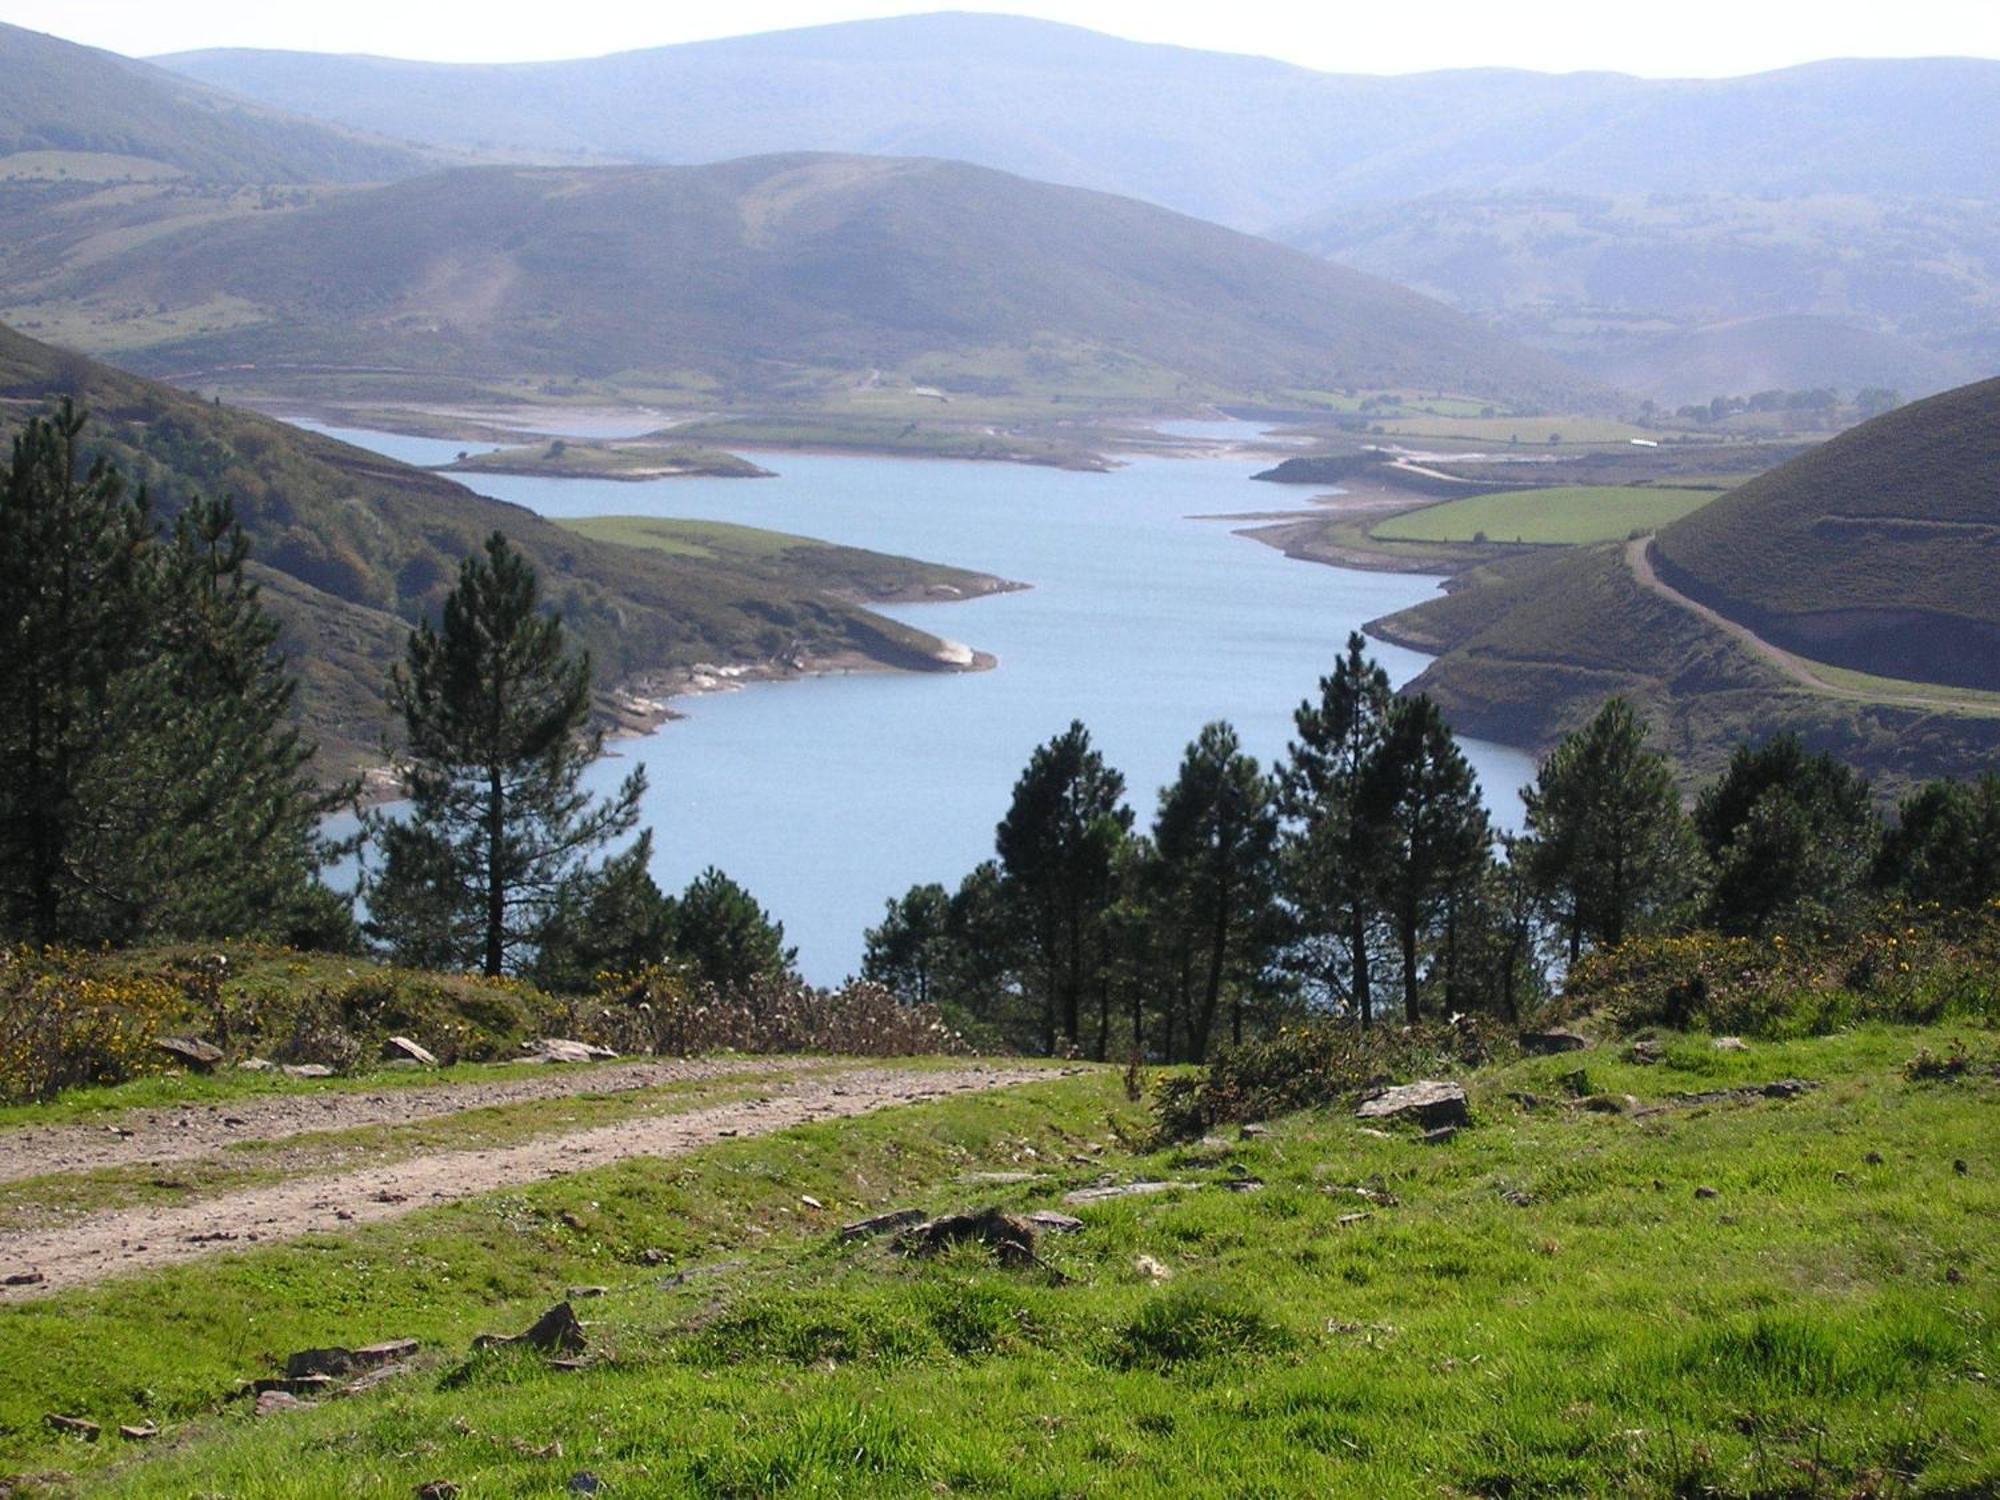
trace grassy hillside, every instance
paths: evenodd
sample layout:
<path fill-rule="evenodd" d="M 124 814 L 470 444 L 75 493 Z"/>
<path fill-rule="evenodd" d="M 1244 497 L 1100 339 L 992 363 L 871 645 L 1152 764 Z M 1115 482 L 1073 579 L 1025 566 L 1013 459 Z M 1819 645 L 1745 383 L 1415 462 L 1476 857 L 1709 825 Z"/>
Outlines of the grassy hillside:
<path fill-rule="evenodd" d="M 0 25 L 0 164 L 21 153 L 70 153 L 84 158 L 109 156 L 164 166 L 209 182 L 274 184 L 316 181 L 382 181 L 424 170 L 428 160 L 423 152 L 233 97 L 165 70 L 12 25 Z M 89 176 L 93 169 L 89 160 L 65 162 L 40 160 L 33 165 L 46 175 Z"/>
<path fill-rule="evenodd" d="M 1869 422 L 1748 484 L 1659 535 L 1656 561 L 1671 584 L 1781 646 L 1835 665 L 1891 676 L 1985 688 L 2000 688 L 2000 588 L 1994 584 L 2000 557 L 2000 379 L 1946 393 Z"/>
<path fill-rule="evenodd" d="M 1912 1072 L 1919 1053 L 1953 1054 L 1952 1030 L 1877 1026 L 1723 1052 L 1702 1034 L 1664 1033 L 1663 1062 L 1640 1067 L 1614 1034 L 1583 1055 L 1498 1063 L 1466 1072 L 1473 1123 L 1441 1146 L 1367 1128 L 1340 1106 L 1270 1121 L 1261 1136 L 1158 1149 L 1111 1071 L 716 1144 L 675 1160 L 635 1160 L 287 1246 L 244 1247 L 205 1264 L 0 1308 L 0 1352 L 11 1374 L 0 1416 L 0 1461 L 33 1495 L 77 1485 L 115 1495 L 409 1493 L 442 1480 L 464 1495 L 909 1496 L 1575 1495 L 1985 1496 L 2000 1484 L 2000 1402 L 1992 1383 L 2000 1270 L 1988 1226 L 1999 1208 L 1991 1037 L 1975 1035 L 1956 1077 Z M 932 1259 L 900 1254 L 888 1237 L 842 1242 L 837 1225 L 876 1211 L 984 1205 L 1073 1213 L 1077 1232 L 1042 1235 L 1039 1265 L 1005 1268 L 975 1244 Z M 371 1390 L 257 1418 L 228 1392 L 302 1348 L 418 1338 L 410 1365 Z M 520 1348 L 467 1353 L 475 1334 L 524 1326 L 576 1285 L 604 1288 L 577 1306 L 588 1343 L 578 1370 Z M 161 1426 L 154 1444 L 82 1443 L 43 1426 L 45 1411 Z M 1066 1191 L 1146 1177 L 1176 1189 L 1077 1207 Z M 476 1139 L 448 1120 L 432 1150 Z M 1761 1097 L 1760 1085 L 1798 1079 L 1794 1098 Z M 57 1199 L 64 1178 L 25 1186 Z"/>
<path fill-rule="evenodd" d="M 1885 794 L 1926 778 L 1977 774 L 2000 753 L 2000 716 L 1978 701 L 1957 712 L 1872 698 L 1865 688 L 1845 697 L 1801 686 L 1720 630 L 1640 585 L 1627 565 L 1623 543 L 1504 558 L 1464 576 L 1445 595 L 1371 625 L 1371 632 L 1438 656 L 1410 686 L 1437 698 L 1459 731 L 1541 751 L 1588 721 L 1607 697 L 1622 694 L 1646 712 L 1686 784 L 1718 774 L 1734 746 L 1790 730 L 1870 773 Z"/>
<path fill-rule="evenodd" d="M 957 398 L 1015 394 L 1049 415 L 1049 399 L 1162 403 L 1353 386 L 1435 389 L 1548 406 L 1590 399 L 1592 388 L 1559 365 L 1425 298 L 1282 247 L 1128 200 L 943 161 L 794 155 L 682 168 L 470 169 L 323 199 L 298 209 L 199 226 L 7 291 L 19 315 L 89 314 L 98 348 L 119 349 L 121 320 L 134 319 L 125 357 L 154 373 L 204 370 L 270 387 L 365 371 L 407 384 L 511 376 L 600 381 L 708 407 L 745 399 L 822 402 L 898 381 L 933 411 Z M 163 315 L 227 308 L 220 326 L 161 337 Z"/>
<path fill-rule="evenodd" d="M 335 766 L 374 757 L 386 727 L 381 692 L 411 623 L 439 608 L 460 563 L 495 529 L 504 531 L 541 571 L 546 596 L 594 655 L 601 685 L 636 684 L 697 662 L 789 663 L 835 657 L 922 668 L 939 668 L 937 639 L 866 612 L 828 589 L 860 594 L 846 564 L 818 580 L 803 553 L 784 577 L 717 556 L 671 555 L 582 537 L 515 506 L 480 497 L 457 483 L 235 408 L 212 404 L 0 329 L 0 427 L 10 428 L 38 413 L 55 393 L 75 393 L 94 413 L 87 441 L 149 487 L 158 511 L 170 515 L 194 493 L 232 494 L 254 543 L 253 565 L 287 628 L 285 646 L 306 684 L 303 715 Z M 943 581 L 971 593 L 992 586 L 992 579 L 898 559 L 878 558 L 872 576 L 891 593 Z"/>

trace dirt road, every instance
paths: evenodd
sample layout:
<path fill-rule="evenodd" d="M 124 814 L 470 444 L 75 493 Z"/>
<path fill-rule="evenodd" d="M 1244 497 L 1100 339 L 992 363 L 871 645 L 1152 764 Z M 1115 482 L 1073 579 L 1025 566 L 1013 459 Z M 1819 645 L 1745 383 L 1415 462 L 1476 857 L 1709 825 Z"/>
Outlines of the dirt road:
<path fill-rule="evenodd" d="M 1816 674 L 1813 663 L 1766 640 L 1744 626 L 1681 593 L 1659 577 L 1650 557 L 1651 538 L 1635 538 L 1627 544 L 1626 560 L 1636 580 L 1648 590 L 1718 628 L 1799 685 L 1820 693 L 1852 701 L 1963 712 L 1977 707 L 1966 700 L 1940 695 L 1868 692 L 1837 684 Z"/>
<path fill-rule="evenodd" d="M 118 1208 L 59 1225 L 0 1231 L 0 1276 L 39 1274 L 31 1284 L 0 1286 L 0 1301 L 32 1299 L 87 1285 L 110 1276 L 316 1233 L 337 1233 L 442 1203 L 636 1157 L 677 1155 L 735 1136 L 761 1136 L 810 1121 L 856 1116 L 888 1107 L 1060 1076 L 1059 1070 L 1008 1063 L 976 1063 L 924 1071 L 857 1064 L 845 1071 L 801 1073 L 802 1068 L 824 1069 L 821 1061 L 736 1059 L 706 1064 L 664 1063 L 587 1070 L 522 1081 L 540 1089 L 567 1084 L 570 1092 L 603 1091 L 614 1072 L 635 1089 L 690 1078 L 761 1071 L 771 1075 L 766 1097 L 540 1137 L 503 1149 L 436 1152 L 364 1170 L 294 1179 L 172 1205 Z M 244 1125 L 208 1121 L 172 1131 L 182 1159 L 248 1139 L 260 1128 L 276 1132 L 265 1139 L 329 1127 L 319 1109 L 340 1095 L 263 1101 L 259 1117 L 248 1100 L 225 1111 Z M 507 1083 L 404 1090 L 343 1098 L 344 1123 L 358 1126 L 427 1116 L 405 1112 L 356 1115 L 359 1106 L 379 1111 L 424 1110 L 430 1116 L 494 1104 L 494 1092 L 519 1086 Z M 152 1161 L 139 1137 L 129 1140 L 107 1135 L 101 1150 L 132 1149 L 132 1161 Z M 28 1151 L 29 1132 L 14 1132 L 0 1149 L 9 1163 Z M 69 1144 L 74 1162 L 102 1166 L 96 1142 Z M 42 1134 L 67 1140 L 68 1127 Z"/>

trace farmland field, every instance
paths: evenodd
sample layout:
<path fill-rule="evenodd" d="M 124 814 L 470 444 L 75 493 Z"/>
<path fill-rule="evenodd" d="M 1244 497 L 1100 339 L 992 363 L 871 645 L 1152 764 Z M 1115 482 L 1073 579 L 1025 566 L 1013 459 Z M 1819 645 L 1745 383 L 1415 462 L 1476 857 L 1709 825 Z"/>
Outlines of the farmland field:
<path fill-rule="evenodd" d="M 1636 529 L 1649 531 L 1671 523 L 1709 503 L 1722 492 L 1712 489 L 1659 488 L 1648 486 L 1582 486 L 1515 491 L 1470 497 L 1399 514 L 1376 525 L 1371 534 L 1383 540 L 1446 542 L 1488 541 L 1572 545 L 1623 538 Z"/>

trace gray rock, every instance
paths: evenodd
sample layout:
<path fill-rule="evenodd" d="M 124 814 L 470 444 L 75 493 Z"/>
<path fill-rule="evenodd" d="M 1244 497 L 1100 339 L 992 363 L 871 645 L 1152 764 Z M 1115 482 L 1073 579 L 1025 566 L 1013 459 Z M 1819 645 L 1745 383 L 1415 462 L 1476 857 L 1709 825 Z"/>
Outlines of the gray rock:
<path fill-rule="evenodd" d="M 1027 1220 L 1039 1230 L 1051 1233 L 1064 1234 L 1081 1233 L 1085 1226 L 1082 1220 L 1073 1216 L 1050 1210 L 1039 1210 L 1026 1215 Z"/>
<path fill-rule="evenodd" d="M 1715 1050 L 1725 1052 L 1745 1052 L 1749 1050 L 1748 1044 L 1741 1037 L 1731 1036 L 1721 1036 L 1713 1039 L 1712 1046 Z"/>
<path fill-rule="evenodd" d="M 570 1039 L 554 1038 L 542 1038 L 523 1045 L 526 1055 L 524 1061 L 546 1063 L 583 1063 L 598 1059 L 611 1059 L 619 1055 L 611 1049 Z"/>
<path fill-rule="evenodd" d="M 1240 1140 L 1247 1141 L 1267 1136 L 1269 1127 L 1261 1123 L 1247 1123 L 1240 1126 L 1238 1133 Z"/>
<path fill-rule="evenodd" d="M 86 1442 L 94 1443 L 98 1440 L 101 1430 L 98 1424 L 87 1419 L 54 1413 L 45 1414 L 44 1422 L 49 1428 L 64 1435 L 77 1437 Z"/>
<path fill-rule="evenodd" d="M 1422 1138 L 1424 1143 L 1434 1145 L 1447 1143 L 1454 1139 L 1459 1132 L 1458 1126 L 1447 1125 L 1426 1131 Z"/>
<path fill-rule="evenodd" d="M 568 1300 L 553 1307 L 525 1332 L 515 1335 L 480 1335 L 473 1341 L 474 1350 L 525 1343 L 548 1353 L 579 1354 L 585 1349 L 587 1342 L 581 1325 Z"/>
<path fill-rule="evenodd" d="M 929 1217 L 923 1209 L 905 1209 L 881 1213 L 843 1226 L 839 1234 L 843 1241 L 854 1241 L 904 1229 L 923 1222 Z"/>
<path fill-rule="evenodd" d="M 1428 1080 L 1386 1089 L 1364 1101 L 1355 1111 L 1356 1118 L 1367 1120 L 1409 1120 L 1429 1128 L 1470 1124 L 1469 1106 L 1464 1088 L 1456 1082 Z"/>
<path fill-rule="evenodd" d="M 1695 1188 L 1694 1195 L 1697 1199 L 1706 1200 L 1714 1199 L 1720 1196 L 1718 1189 L 1707 1185 L 1700 1185 Z"/>
<path fill-rule="evenodd" d="M 435 1055 L 412 1039 L 399 1035 L 389 1037 L 384 1044 L 384 1057 L 390 1060 L 405 1059 L 426 1068 L 438 1067 L 438 1060 Z"/>
<path fill-rule="evenodd" d="M 243 1071 L 261 1073 L 275 1071 L 276 1065 L 266 1058 L 252 1056 L 241 1060 L 236 1064 L 236 1068 Z"/>
<path fill-rule="evenodd" d="M 1524 1052 L 1533 1055 L 1551 1055 L 1588 1049 L 1591 1044 L 1587 1039 L 1573 1032 L 1558 1029 L 1549 1031 L 1525 1033 L 1520 1036 L 1520 1044 Z"/>
<path fill-rule="evenodd" d="M 1148 1181 L 1117 1185 L 1106 1185 L 1074 1190 L 1064 1195 L 1063 1201 L 1072 1205 L 1097 1203 L 1130 1197 L 1151 1195 L 1163 1192 L 1199 1187 L 1199 1183 L 1183 1181 Z"/>
<path fill-rule="evenodd" d="M 223 1051 L 210 1043 L 196 1038 L 182 1037 L 158 1037 L 151 1043 L 155 1049 L 168 1054 L 195 1071 L 205 1073 L 212 1071 L 223 1059 Z"/>
<path fill-rule="evenodd" d="M 1641 1039 L 1633 1043 L 1629 1051 L 1629 1059 L 1632 1063 L 1642 1065 L 1652 1065 L 1661 1062 L 1665 1056 L 1665 1045 L 1655 1039 Z"/>
<path fill-rule="evenodd" d="M 334 1076 L 334 1071 L 330 1066 L 314 1063 L 285 1065 L 282 1071 L 288 1076 L 299 1079 L 324 1079 Z"/>
<path fill-rule="evenodd" d="M 308 1408 L 311 1404 L 284 1390 L 267 1390 L 258 1394 L 255 1399 L 254 1414 L 261 1418 L 280 1412 Z"/>
<path fill-rule="evenodd" d="M 121 1425 L 119 1429 L 120 1437 L 129 1442 L 140 1442 L 149 1441 L 159 1435 L 159 1427 L 150 1421 L 143 1424 Z"/>

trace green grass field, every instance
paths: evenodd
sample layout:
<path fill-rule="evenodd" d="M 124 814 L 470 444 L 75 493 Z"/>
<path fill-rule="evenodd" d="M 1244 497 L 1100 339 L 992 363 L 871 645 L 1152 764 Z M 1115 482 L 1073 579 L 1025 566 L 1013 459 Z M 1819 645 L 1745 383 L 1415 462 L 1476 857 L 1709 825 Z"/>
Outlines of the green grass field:
<path fill-rule="evenodd" d="M 15 1493 L 268 1496 L 403 1495 L 443 1478 L 468 1496 L 556 1496 L 587 1471 L 611 1494 L 662 1496 L 1988 1496 L 2000 1486 L 2000 1157 L 1994 1153 L 1995 1038 L 1972 1026 L 1973 1067 L 1956 1080 L 1913 1082 L 1903 1068 L 1919 1047 L 1948 1050 L 1950 1032 L 1882 1027 L 1723 1054 L 1701 1036 L 1672 1037 L 1663 1064 L 1633 1067 L 1614 1049 L 1498 1067 L 1471 1078 L 1475 1125 L 1444 1146 L 1366 1133 L 1341 1110 L 1274 1121 L 1267 1136 L 1158 1151 L 1127 1147 L 1146 1126 L 1110 1071 L 569 1176 L 345 1235 L 238 1254 L 0 1313 L 0 1472 L 24 1475 Z M 1172 1178 L 1186 1189 L 1080 1208 L 1081 1234 L 1044 1237 L 1044 1269 L 1005 1270 L 971 1249 L 924 1262 L 835 1234 L 839 1221 L 889 1207 L 1047 1206 L 1101 1176 Z M 230 1390 L 298 1347 L 419 1337 L 419 1367 L 367 1394 L 256 1420 Z M 473 1333 L 518 1328 L 579 1283 L 604 1283 L 608 1296 L 582 1304 L 594 1364 L 565 1374 L 514 1350 L 467 1354 Z M 145 1449 L 59 1438 L 42 1426 L 47 1411 L 162 1424 L 163 1439 Z M 1820 1085 L 1800 1099 L 1673 1105 L 1673 1096 L 1788 1077 Z M 1582 1065 L 1590 1089 L 1669 1107 L 1642 1117 L 1574 1108 L 1563 1076 Z M 965 1181 L 994 1169 L 1036 1174 L 1004 1187 Z"/>
<path fill-rule="evenodd" d="M 1516 491 L 1470 497 L 1399 514 L 1373 526 L 1372 535 L 1386 540 L 1577 545 L 1623 538 L 1635 530 L 1650 531 L 1683 517 L 1718 498 L 1718 490 L 1631 486 L 1582 486 Z"/>

